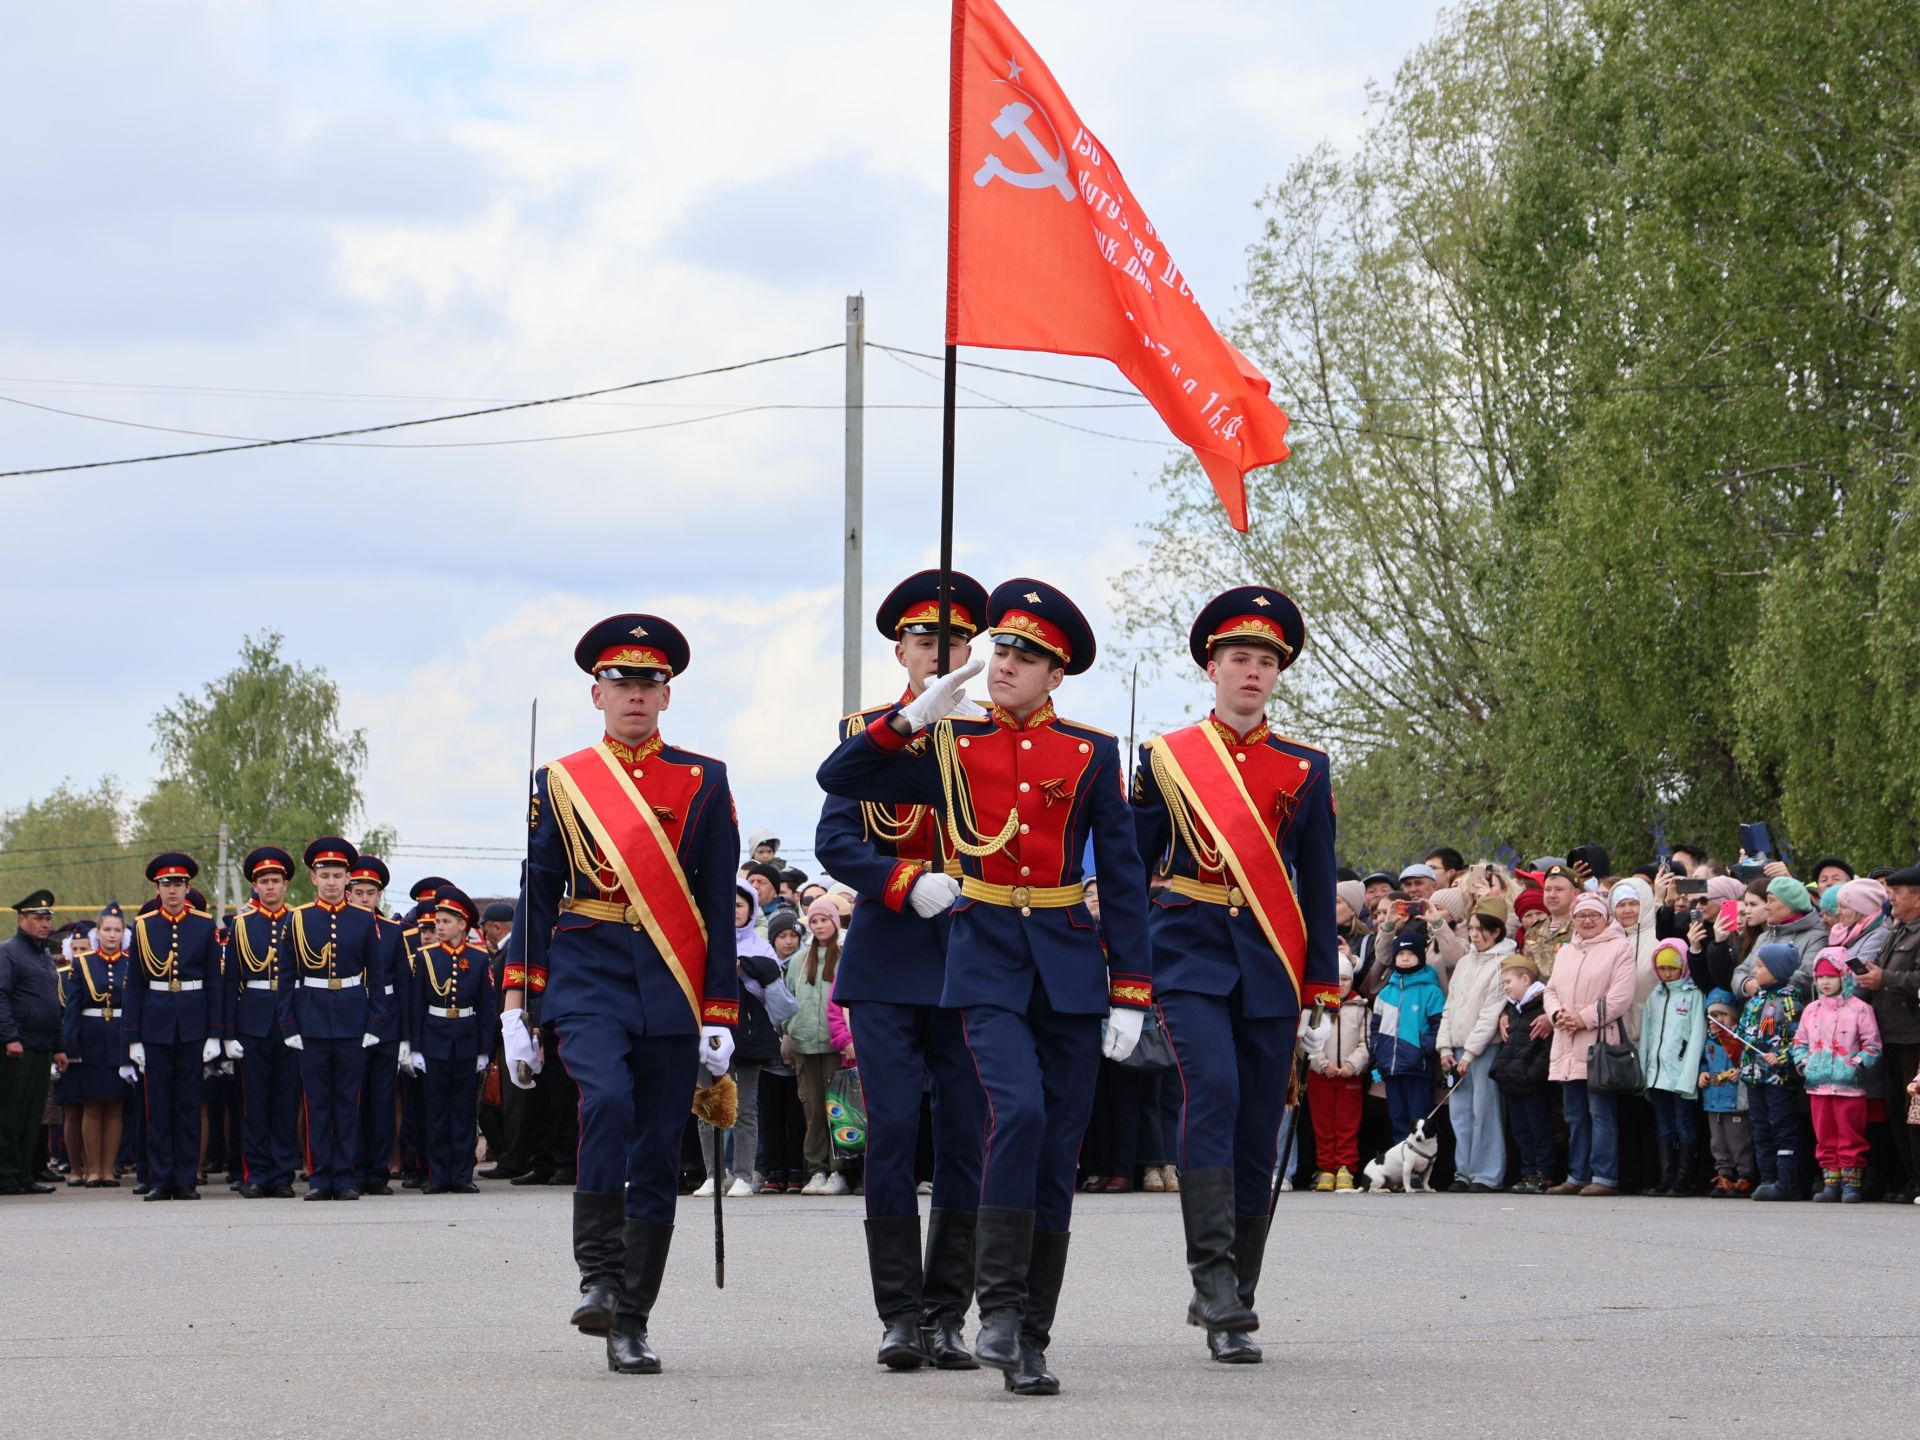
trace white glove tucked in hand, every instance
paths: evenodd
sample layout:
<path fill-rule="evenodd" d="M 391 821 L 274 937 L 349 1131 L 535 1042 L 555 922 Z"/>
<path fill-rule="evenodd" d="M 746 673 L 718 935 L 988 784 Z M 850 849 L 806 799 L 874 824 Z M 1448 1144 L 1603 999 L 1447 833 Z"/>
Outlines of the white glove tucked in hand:
<path fill-rule="evenodd" d="M 488 1066 L 490 1057 L 483 1054 L 476 1057 L 476 1073 L 483 1074 Z"/>
<path fill-rule="evenodd" d="M 380 1043 L 378 1035 L 370 1032 L 363 1032 L 362 1048 L 372 1048 L 376 1046 Z"/>
<path fill-rule="evenodd" d="M 966 682 L 984 669 L 984 662 L 976 660 L 945 676 L 930 679 L 925 690 L 902 710 L 902 717 L 916 730 L 923 729 L 934 722 L 950 715 L 963 700 Z"/>
<path fill-rule="evenodd" d="M 909 901 L 915 913 L 923 918 L 934 918 L 952 906 L 959 897 L 961 886 L 959 879 L 953 875 L 928 873 L 920 876 L 914 881 L 910 894 Z"/>
<path fill-rule="evenodd" d="M 127 1084 L 132 1085 L 138 1083 L 139 1071 L 131 1064 L 124 1064 L 118 1068 L 118 1076 Z"/>
<path fill-rule="evenodd" d="M 509 1068 L 509 1073 L 517 1078 L 519 1067 L 523 1063 L 537 1071 L 539 1058 L 538 1049 L 526 1024 L 524 1009 L 514 1008 L 501 1011 L 500 1021 L 504 1052 Z"/>
<path fill-rule="evenodd" d="M 1135 1049 L 1144 1026 L 1145 1012 L 1139 1009 L 1115 1007 L 1110 1009 L 1106 1032 L 1103 1039 L 1102 1052 L 1105 1058 L 1118 1062 L 1124 1061 Z"/>
<path fill-rule="evenodd" d="M 409 1041 L 402 1039 L 399 1043 L 397 1057 L 398 1070 L 403 1073 L 410 1071 L 411 1046 Z"/>
<path fill-rule="evenodd" d="M 221 1042 L 215 1038 L 208 1038 L 203 1045 L 202 1057 L 203 1063 L 210 1063 L 220 1058 L 221 1052 Z"/>
<path fill-rule="evenodd" d="M 285 1037 L 285 1044 L 296 1051 L 304 1049 L 304 1045 L 303 1038 L 297 1033 Z"/>
<path fill-rule="evenodd" d="M 1303 1014 L 1299 1031 L 1300 1048 L 1309 1060 L 1317 1060 L 1322 1054 L 1332 1026 L 1327 1023 L 1323 1012 L 1316 1009 Z M 1317 1017 L 1320 1023 L 1313 1023 Z"/>
<path fill-rule="evenodd" d="M 224 1053 L 227 1058 L 236 1060 L 244 1058 L 244 1048 L 242 1042 L 236 1039 L 224 1042 Z"/>
<path fill-rule="evenodd" d="M 411 1068 L 415 1074 L 423 1074 L 427 1068 L 425 1056 L 420 1052 L 416 1051 L 411 1054 L 410 1059 Z"/>
<path fill-rule="evenodd" d="M 699 1055 L 701 1064 L 716 1078 L 727 1073 L 735 1046 L 731 1028 L 720 1026 L 703 1026 L 700 1032 Z"/>
<path fill-rule="evenodd" d="M 130 1063 L 143 1073 L 146 1067 L 146 1052 L 143 1044 L 139 1042 L 134 1042 L 128 1045 L 128 1055 Z"/>

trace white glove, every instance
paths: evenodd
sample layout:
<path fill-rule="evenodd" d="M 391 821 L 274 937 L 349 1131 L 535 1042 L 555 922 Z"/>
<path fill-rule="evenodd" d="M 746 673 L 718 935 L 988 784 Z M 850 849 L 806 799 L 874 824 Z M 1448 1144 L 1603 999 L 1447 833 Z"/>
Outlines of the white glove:
<path fill-rule="evenodd" d="M 910 903 L 915 913 L 923 918 L 934 918 L 952 906 L 959 897 L 961 888 L 959 879 L 951 875 L 928 873 L 920 876 L 914 881 L 910 895 Z"/>
<path fill-rule="evenodd" d="M 484 1073 L 488 1065 L 490 1057 L 484 1054 L 476 1057 L 476 1073 Z"/>
<path fill-rule="evenodd" d="M 362 1048 L 372 1048 L 378 1045 L 380 1042 L 378 1035 L 370 1032 L 363 1032 Z"/>
<path fill-rule="evenodd" d="M 410 1070 L 411 1046 L 409 1041 L 402 1039 L 399 1043 L 397 1057 L 397 1065 L 400 1072 L 406 1072 Z"/>
<path fill-rule="evenodd" d="M 502 1010 L 500 1018 L 503 1047 L 510 1074 L 516 1074 L 523 1063 L 537 1071 L 539 1058 L 538 1049 L 525 1022 L 525 1013 L 522 1008 Z"/>
<path fill-rule="evenodd" d="M 1135 1049 L 1144 1026 L 1145 1010 L 1115 1007 L 1110 1009 L 1106 1033 L 1103 1040 L 1102 1052 L 1105 1057 L 1116 1062 L 1124 1061 Z"/>
<path fill-rule="evenodd" d="M 119 1077 L 129 1085 L 138 1084 L 139 1071 L 131 1064 L 124 1064 L 118 1068 Z"/>
<path fill-rule="evenodd" d="M 146 1054 L 143 1043 L 133 1042 L 128 1047 L 128 1056 L 130 1063 L 143 1074 L 146 1067 Z"/>
<path fill-rule="evenodd" d="M 902 710 L 903 718 L 917 731 L 929 725 L 952 714 L 963 699 L 966 682 L 984 669 L 984 661 L 974 660 L 959 670 L 942 677 L 930 679 L 925 690 Z"/>
<path fill-rule="evenodd" d="M 426 1059 L 422 1053 L 416 1051 L 411 1054 L 410 1059 L 411 1068 L 415 1074 L 424 1074 L 427 1067 Z"/>
<path fill-rule="evenodd" d="M 716 1078 L 727 1073 L 735 1044 L 730 1027 L 714 1026 L 703 1026 L 700 1031 L 699 1056 L 701 1064 Z"/>
<path fill-rule="evenodd" d="M 288 1047 L 298 1051 L 304 1049 L 304 1045 L 303 1038 L 297 1033 L 285 1037 L 285 1043 Z"/>
<path fill-rule="evenodd" d="M 243 1059 L 245 1052 L 242 1042 L 236 1039 L 224 1042 L 224 1053 L 228 1059 Z"/>
<path fill-rule="evenodd" d="M 202 1057 L 203 1063 L 210 1063 L 220 1058 L 222 1046 L 220 1040 L 213 1038 L 208 1038 L 203 1045 Z"/>
<path fill-rule="evenodd" d="M 1327 1023 L 1323 1012 L 1310 1011 L 1302 1019 L 1299 1034 L 1300 1048 L 1310 1061 L 1319 1059 L 1323 1053 L 1331 1025 Z M 1313 1016 L 1318 1012 L 1321 1023 L 1313 1024 Z"/>

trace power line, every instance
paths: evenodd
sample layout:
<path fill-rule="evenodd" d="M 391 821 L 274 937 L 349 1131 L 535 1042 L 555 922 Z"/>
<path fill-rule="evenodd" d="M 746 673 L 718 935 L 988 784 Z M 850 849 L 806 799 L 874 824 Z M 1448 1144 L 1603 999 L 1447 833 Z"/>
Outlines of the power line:
<path fill-rule="evenodd" d="M 1168 442 L 1116 434 L 1078 425 L 1037 413 L 1036 409 L 1005 401 L 969 386 L 959 385 L 959 389 L 992 402 L 996 407 L 1027 414 L 1046 423 L 1093 436 L 1170 450 L 1179 450 L 1185 447 Z M 930 379 L 939 380 L 938 376 L 915 365 L 892 347 L 875 346 L 898 364 Z"/>
<path fill-rule="evenodd" d="M 17 478 L 188 458 L 341 439 L 354 436 L 394 431 L 564 403 L 697 378 L 729 373 L 841 349 L 843 340 L 814 347 L 701 370 L 631 382 L 552 397 L 503 404 L 444 415 L 426 417 L 276 439 L 246 441 L 230 445 L 98 461 L 0 471 L 0 478 Z M 26 408 L 51 409 L 1 394 L 0 400 Z"/>

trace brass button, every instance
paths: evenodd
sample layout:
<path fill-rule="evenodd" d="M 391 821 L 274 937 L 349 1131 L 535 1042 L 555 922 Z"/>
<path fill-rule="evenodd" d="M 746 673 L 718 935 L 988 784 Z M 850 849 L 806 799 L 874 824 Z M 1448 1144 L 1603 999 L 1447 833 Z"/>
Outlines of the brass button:
<path fill-rule="evenodd" d="M 1026 907 L 1022 907 L 1020 912 L 1023 917 L 1030 917 L 1032 912 L 1030 908 Z"/>
<path fill-rule="evenodd" d="M 1030 824 L 1022 823 L 1019 828 L 1019 833 L 1023 835 L 1030 833 Z"/>
<path fill-rule="evenodd" d="M 960 748 L 966 748 L 970 747 L 970 737 L 962 737 L 959 741 Z"/>
<path fill-rule="evenodd" d="M 1229 913 L 1230 917 L 1237 917 L 1240 913 L 1239 907 L 1235 906 L 1229 908 Z"/>
<path fill-rule="evenodd" d="M 1238 751 L 1234 753 L 1236 761 L 1245 764 L 1247 757 L 1246 752 Z"/>
<path fill-rule="evenodd" d="M 1030 867 L 1023 865 L 1020 869 L 1020 873 L 1023 878 L 1030 874 Z"/>
<path fill-rule="evenodd" d="M 643 778 L 643 770 L 637 766 L 632 769 L 631 773 L 634 778 Z"/>
<path fill-rule="evenodd" d="M 690 766 L 689 773 L 696 778 L 702 774 L 702 767 L 698 765 Z"/>
<path fill-rule="evenodd" d="M 1024 914 L 1028 911 L 1030 899 L 1030 889 L 1026 886 L 1016 886 L 1011 889 L 1010 897 L 1014 905 L 1022 908 Z"/>
<path fill-rule="evenodd" d="M 1081 742 L 1078 747 L 1080 753 L 1084 754 L 1090 752 L 1091 747 L 1089 743 L 1085 742 Z"/>
<path fill-rule="evenodd" d="M 1020 742 L 1022 750 L 1031 750 L 1032 746 L 1032 742 L 1028 739 L 1024 739 Z"/>
<path fill-rule="evenodd" d="M 1018 787 L 1020 793 L 1028 793 L 1031 788 L 1029 782 L 1021 782 Z"/>
<path fill-rule="evenodd" d="M 1299 761 L 1299 768 L 1304 771 L 1310 769 L 1310 762 L 1304 759 Z"/>

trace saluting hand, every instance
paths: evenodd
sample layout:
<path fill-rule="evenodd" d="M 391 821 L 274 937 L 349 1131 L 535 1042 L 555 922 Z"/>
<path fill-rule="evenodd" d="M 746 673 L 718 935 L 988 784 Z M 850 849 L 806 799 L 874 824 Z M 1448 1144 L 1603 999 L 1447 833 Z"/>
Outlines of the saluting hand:
<path fill-rule="evenodd" d="M 901 711 L 899 717 L 909 728 L 902 733 L 912 734 L 951 714 L 965 697 L 965 684 L 984 669 L 984 661 L 974 660 L 955 672 L 929 680 L 925 690 Z"/>

